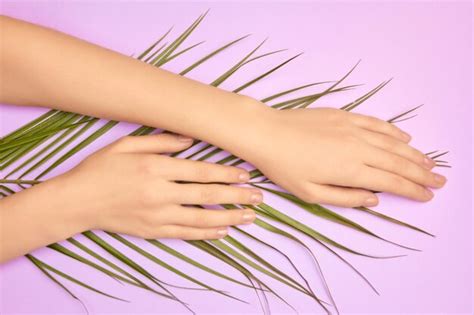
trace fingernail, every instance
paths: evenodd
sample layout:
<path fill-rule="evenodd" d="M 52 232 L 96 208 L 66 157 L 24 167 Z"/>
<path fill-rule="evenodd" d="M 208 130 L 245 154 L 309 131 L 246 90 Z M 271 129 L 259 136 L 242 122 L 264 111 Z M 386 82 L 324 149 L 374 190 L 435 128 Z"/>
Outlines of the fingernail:
<path fill-rule="evenodd" d="M 181 135 L 179 135 L 178 138 L 179 141 L 184 142 L 191 142 L 193 139 L 189 137 Z"/>
<path fill-rule="evenodd" d="M 244 182 L 245 182 L 249 181 L 250 177 L 249 173 L 247 172 L 239 174 L 239 181 Z"/>
<path fill-rule="evenodd" d="M 216 232 L 219 237 L 223 237 L 227 235 L 228 233 L 228 231 L 225 227 L 224 229 L 220 229 Z"/>
<path fill-rule="evenodd" d="M 366 206 L 373 206 L 377 205 L 378 201 L 377 198 L 371 197 L 370 197 L 365 200 L 363 205 Z"/>
<path fill-rule="evenodd" d="M 243 222 L 245 223 L 249 223 L 253 222 L 256 216 L 255 212 L 252 210 L 246 210 L 243 215 L 242 218 Z"/>
<path fill-rule="evenodd" d="M 408 142 L 409 141 L 411 140 L 411 136 L 407 133 L 406 132 L 402 132 L 402 136 L 404 140 Z"/>
<path fill-rule="evenodd" d="M 446 182 L 446 178 L 443 176 L 439 174 L 434 174 L 434 178 L 437 183 L 442 184 Z"/>
<path fill-rule="evenodd" d="M 428 198 L 429 196 L 429 199 L 432 199 L 434 197 L 434 193 L 430 190 L 429 189 L 425 189 L 425 193 Z"/>
<path fill-rule="evenodd" d="M 252 194 L 250 199 L 252 203 L 258 204 L 261 203 L 263 199 L 263 195 L 259 192 L 260 193 L 254 193 Z"/>

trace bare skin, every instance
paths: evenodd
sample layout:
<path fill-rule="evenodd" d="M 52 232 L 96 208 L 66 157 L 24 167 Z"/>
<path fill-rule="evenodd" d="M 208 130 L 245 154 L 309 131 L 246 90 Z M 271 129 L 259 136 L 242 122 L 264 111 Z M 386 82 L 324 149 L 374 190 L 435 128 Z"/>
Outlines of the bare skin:
<path fill-rule="evenodd" d="M 42 106 L 94 116 L 149 125 L 212 143 L 250 162 L 274 182 L 305 201 L 349 207 L 377 205 L 379 198 L 371 191 L 382 191 L 421 201 L 433 199 L 431 188 L 441 188 L 447 179 L 431 171 L 435 163 L 409 144 L 410 136 L 395 126 L 376 118 L 327 108 L 277 111 L 252 98 L 225 91 L 157 68 L 134 59 L 52 30 L 6 17 L 0 17 L 0 75 L 1 81 L 0 102 L 19 105 Z M 253 222 L 256 214 L 250 209 L 237 209 L 228 211 L 204 210 L 194 206 L 230 203 L 245 204 L 260 203 L 263 195 L 257 189 L 227 185 L 248 181 L 248 173 L 240 168 L 174 158 L 161 154 L 184 149 L 191 144 L 172 135 L 153 135 L 119 140 L 87 158 L 71 171 L 0 201 L 0 262 L 19 256 L 39 247 L 61 240 L 88 229 L 99 229 L 150 238 L 170 237 L 188 239 L 211 239 L 226 236 L 228 226 Z M 196 182 L 183 184 L 175 182 L 182 180 Z"/>

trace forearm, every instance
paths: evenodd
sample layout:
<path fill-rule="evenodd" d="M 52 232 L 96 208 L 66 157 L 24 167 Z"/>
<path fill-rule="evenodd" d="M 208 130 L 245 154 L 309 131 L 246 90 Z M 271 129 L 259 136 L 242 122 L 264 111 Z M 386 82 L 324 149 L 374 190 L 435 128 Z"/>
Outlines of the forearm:
<path fill-rule="evenodd" d="M 63 240 L 87 229 L 86 221 L 81 218 L 78 211 L 74 210 L 76 207 L 71 204 L 76 200 L 64 196 L 61 190 L 68 189 L 59 183 L 62 181 L 62 175 L 43 183 L 0 200 L 0 263 L 21 255 L 28 253 L 35 249 Z"/>
<path fill-rule="evenodd" d="M 191 136 L 214 144 L 235 153 L 244 145 L 238 140 L 247 138 L 245 132 L 251 133 L 250 127 L 257 128 L 262 112 L 270 110 L 264 105 L 246 97 L 219 89 L 172 73 L 137 60 L 58 32 L 31 24 L 4 17 L 1 21 L 2 25 L 2 51 L 1 70 L 2 84 L 1 101 L 13 104 L 43 106 L 99 117 L 123 121 L 128 121 L 156 127 Z M 240 133 L 239 139 L 234 137 Z"/>

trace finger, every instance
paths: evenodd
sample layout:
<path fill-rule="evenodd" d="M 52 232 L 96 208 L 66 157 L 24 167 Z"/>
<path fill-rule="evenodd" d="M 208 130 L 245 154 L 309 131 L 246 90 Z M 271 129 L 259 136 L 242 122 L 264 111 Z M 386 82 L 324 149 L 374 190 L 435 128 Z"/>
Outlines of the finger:
<path fill-rule="evenodd" d="M 261 191 L 255 188 L 239 187 L 235 186 L 218 184 L 186 184 L 170 183 L 173 184 L 174 196 L 170 196 L 176 204 L 195 204 L 204 205 L 227 204 L 258 204 L 262 202 L 263 198 Z"/>
<path fill-rule="evenodd" d="M 375 147 L 368 148 L 368 153 L 364 164 L 390 172 L 403 177 L 420 185 L 438 188 L 442 187 L 446 183 L 446 178 L 441 175 L 433 173 L 412 162 L 411 161 L 397 155 Z"/>
<path fill-rule="evenodd" d="M 175 225 L 164 225 L 158 227 L 148 234 L 148 239 L 155 238 L 171 238 L 187 240 L 198 240 L 215 239 L 219 239 L 225 237 L 228 233 L 227 227 L 205 228 L 199 228 L 183 226 Z"/>
<path fill-rule="evenodd" d="M 314 183 L 310 183 L 304 193 L 303 200 L 313 203 L 318 203 L 329 204 L 342 207 L 370 206 L 374 206 L 378 204 L 378 199 L 374 193 L 363 189 L 351 188 L 328 185 L 323 185 Z"/>
<path fill-rule="evenodd" d="M 351 117 L 353 122 L 358 126 L 362 128 L 384 134 L 395 138 L 407 143 L 411 140 L 411 136 L 399 128 L 392 124 L 372 116 L 368 116 L 359 114 L 352 113 Z"/>
<path fill-rule="evenodd" d="M 180 151 L 190 146 L 193 142 L 193 139 L 176 135 L 162 133 L 161 134 L 138 136 L 128 136 L 118 139 L 113 145 L 114 148 L 120 152 L 129 153 L 164 153 Z"/>
<path fill-rule="evenodd" d="M 360 171 L 364 175 L 359 176 L 353 180 L 353 184 L 358 187 L 375 191 L 386 192 L 420 201 L 430 201 L 433 197 L 433 193 L 428 189 L 424 187 L 393 173 L 367 166 Z"/>
<path fill-rule="evenodd" d="M 386 135 L 365 130 L 361 130 L 360 136 L 368 143 L 377 147 L 396 154 L 409 160 L 425 168 L 426 169 L 431 170 L 435 166 L 435 162 L 420 151 L 401 141 L 392 137 Z"/>
<path fill-rule="evenodd" d="M 213 210 L 196 207 L 187 207 L 179 205 L 176 205 L 168 211 L 159 213 L 159 217 L 160 223 L 166 225 L 173 224 L 193 227 L 204 228 L 237 225 L 246 224 L 250 224 L 255 220 L 256 216 L 255 211 L 247 208 L 243 209 L 233 209 Z"/>
<path fill-rule="evenodd" d="M 237 167 L 217 164 L 209 162 L 181 159 L 170 159 L 167 160 L 166 167 L 163 167 L 160 173 L 165 178 L 169 180 L 176 180 L 198 182 L 211 182 L 234 183 L 242 183 L 247 182 L 250 178 L 250 174 L 246 170 Z"/>

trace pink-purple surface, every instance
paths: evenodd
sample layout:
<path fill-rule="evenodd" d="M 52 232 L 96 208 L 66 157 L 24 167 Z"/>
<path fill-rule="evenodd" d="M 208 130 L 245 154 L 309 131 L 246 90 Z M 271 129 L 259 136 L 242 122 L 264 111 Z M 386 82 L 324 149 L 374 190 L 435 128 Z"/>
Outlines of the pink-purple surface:
<path fill-rule="evenodd" d="M 437 192 L 433 201 L 423 204 L 385 195 L 377 210 L 407 221 L 437 234 L 434 239 L 344 208 L 336 210 L 390 239 L 422 249 L 421 253 L 409 252 L 407 257 L 388 260 L 377 260 L 343 254 L 367 276 L 382 294 L 378 297 L 350 270 L 335 258 L 302 236 L 317 254 L 342 313 L 472 313 L 472 3 L 468 2 L 265 2 L 211 2 L 57 1 L 1 1 L 1 13 L 54 28 L 129 55 L 140 51 L 174 24 L 174 34 L 182 30 L 201 13 L 210 8 L 209 15 L 187 43 L 207 42 L 189 55 L 169 64 L 168 69 L 178 71 L 200 56 L 221 44 L 245 34 L 254 34 L 241 44 L 189 74 L 196 79 L 209 82 L 246 51 L 268 36 L 263 50 L 291 48 L 285 52 L 249 67 L 224 84 L 224 88 L 231 89 L 284 58 L 304 50 L 304 55 L 274 75 L 244 92 L 255 97 L 261 97 L 304 83 L 337 79 L 361 58 L 363 62 L 347 82 L 366 84 L 354 91 L 320 100 L 319 105 L 340 106 L 357 97 L 383 80 L 394 77 L 393 82 L 356 111 L 388 118 L 421 103 L 426 105 L 419 110 L 419 116 L 399 125 L 413 135 L 413 144 L 426 152 L 437 149 L 449 150 L 448 159 L 453 168 L 440 170 L 449 180 L 445 188 Z M 42 274 L 23 257 L 0 266 L 0 313 L 84 313 L 83 307 Z M 179 305 L 138 289 L 120 285 L 113 280 L 47 249 L 34 251 L 38 257 L 103 289 L 131 301 L 126 303 L 99 296 L 65 281 L 69 288 L 83 300 L 91 313 L 185 313 Z M 188 302 L 197 313 L 257 313 L 261 311 L 252 291 L 218 280 L 144 244 L 142 245 L 188 273 L 250 301 L 250 306 L 208 292 L 175 290 L 176 295 Z M 354 248 L 377 254 L 395 254 L 408 252 L 318 219 L 267 194 L 267 201 Z M 292 255 L 317 288 L 319 279 L 307 254 L 292 243 L 250 227 L 247 228 Z M 1 105 L 0 123 L 2 135 L 41 113 L 45 109 L 23 108 Z M 321 312 L 315 303 L 295 291 L 268 280 L 293 305 L 302 313 Z M 106 137 L 63 165 L 57 173 L 65 171 L 93 150 L 132 129 L 132 125 L 122 124 Z M 239 277 L 235 272 L 180 241 L 165 241 L 210 266 Z M 162 279 L 176 284 L 189 285 L 163 269 L 127 251 Z M 285 270 L 292 272 L 278 257 L 264 248 L 256 246 L 260 253 Z M 291 313 L 290 309 L 274 298 L 270 299 L 274 313 Z M 72 62 L 82 62 L 78 55 Z"/>

